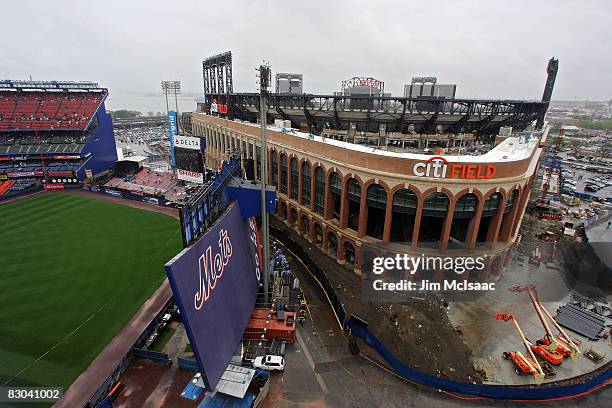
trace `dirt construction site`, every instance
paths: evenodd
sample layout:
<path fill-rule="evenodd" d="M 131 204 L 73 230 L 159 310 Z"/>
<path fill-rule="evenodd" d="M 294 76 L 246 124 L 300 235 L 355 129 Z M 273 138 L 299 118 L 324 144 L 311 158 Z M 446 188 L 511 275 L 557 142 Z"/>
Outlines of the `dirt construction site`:
<path fill-rule="evenodd" d="M 565 305 L 576 296 L 583 296 L 586 288 L 579 288 L 567 256 L 563 256 L 563 246 L 553 243 L 545 245 L 530 237 L 539 226 L 536 217 L 525 216 L 523 241 L 514 248 L 506 265 L 498 276 L 490 276 L 496 283 L 496 290 L 473 298 L 452 299 L 434 295 L 419 295 L 403 303 L 367 302 L 361 299 L 361 279 L 345 266 L 338 263 L 281 221 L 274 219 L 272 224 L 287 234 L 289 238 L 307 250 L 309 254 L 326 273 L 349 313 L 354 314 L 367 321 L 368 327 L 390 350 L 402 362 L 420 371 L 446 378 L 475 383 L 522 385 L 534 384 L 534 377 L 530 375 L 516 375 L 514 362 L 504 359 L 504 352 L 527 352 L 513 322 L 496 319 L 496 313 L 505 312 L 511 314 L 520 326 L 526 340 L 534 344 L 546 334 L 526 288 L 532 288 L 544 308 L 554 317 L 558 307 Z M 589 339 L 574 332 L 565 331 L 580 346 L 581 354 L 575 359 L 566 359 L 559 365 L 555 365 L 542 382 L 549 383 L 575 382 L 609 368 L 612 343 L 609 338 Z M 530 261 L 532 251 L 536 246 L 545 254 L 544 259 L 536 264 Z M 601 358 L 595 361 L 586 357 L 585 352 Z M 558 331 L 549 323 L 555 336 Z"/>

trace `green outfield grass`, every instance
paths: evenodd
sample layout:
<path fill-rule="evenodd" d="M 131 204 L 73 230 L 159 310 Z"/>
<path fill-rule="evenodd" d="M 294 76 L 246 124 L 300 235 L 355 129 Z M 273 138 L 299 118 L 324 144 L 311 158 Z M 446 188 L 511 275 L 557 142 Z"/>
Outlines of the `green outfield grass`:
<path fill-rule="evenodd" d="M 162 266 L 182 248 L 179 222 L 171 217 L 95 199 L 63 193 L 44 193 L 34 197 L 0 205 L 0 387 L 10 380 L 9 385 L 69 386 L 159 286 L 166 277 Z"/>

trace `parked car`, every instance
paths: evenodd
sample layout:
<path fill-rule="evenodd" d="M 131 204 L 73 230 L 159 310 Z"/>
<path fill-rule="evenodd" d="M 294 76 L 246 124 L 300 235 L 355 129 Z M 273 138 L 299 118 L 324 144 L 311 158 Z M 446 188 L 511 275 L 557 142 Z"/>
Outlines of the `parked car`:
<path fill-rule="evenodd" d="M 253 367 L 261 369 L 271 371 L 284 371 L 284 358 L 280 356 L 270 355 L 266 355 L 264 356 L 260 356 L 255 358 L 253 362 Z"/>

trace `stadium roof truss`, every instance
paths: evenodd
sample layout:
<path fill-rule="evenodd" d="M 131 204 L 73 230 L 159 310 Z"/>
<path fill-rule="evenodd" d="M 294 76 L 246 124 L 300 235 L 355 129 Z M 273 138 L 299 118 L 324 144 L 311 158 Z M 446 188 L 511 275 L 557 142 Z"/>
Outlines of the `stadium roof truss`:
<path fill-rule="evenodd" d="M 386 125 L 386 132 L 406 132 L 410 130 L 419 133 L 442 131 L 454 133 L 465 132 L 474 132 L 484 135 L 496 134 L 501 126 L 510 126 L 520 129 L 526 128 L 545 112 L 548 106 L 547 102 L 531 101 L 455 99 L 421 97 L 415 98 L 384 96 L 351 95 L 320 95 L 308 94 L 292 95 L 271 93 L 267 96 L 269 119 L 281 119 L 290 120 L 295 127 L 307 126 L 314 132 L 327 128 L 346 130 L 354 123 L 357 130 L 378 132 L 380 125 Z M 233 93 L 228 95 L 228 116 L 232 118 L 255 122 L 259 114 L 259 93 Z"/>

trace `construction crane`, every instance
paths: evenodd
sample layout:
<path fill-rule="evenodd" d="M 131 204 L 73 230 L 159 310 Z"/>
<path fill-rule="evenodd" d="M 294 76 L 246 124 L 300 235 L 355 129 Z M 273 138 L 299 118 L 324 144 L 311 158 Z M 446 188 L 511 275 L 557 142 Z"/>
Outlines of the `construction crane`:
<path fill-rule="evenodd" d="M 569 357 L 574 361 L 581 353 L 581 351 L 571 338 L 567 334 L 557 323 L 555 319 L 550 314 L 541 304 L 537 297 L 537 293 L 534 288 L 529 288 L 527 291 L 538 316 L 546 333 L 544 337 L 536 341 L 536 344 L 541 346 L 552 353 L 556 353 L 566 358 Z M 552 323 L 559 332 L 559 336 L 554 336 L 549 326 L 544 317 L 545 313 Z"/>

